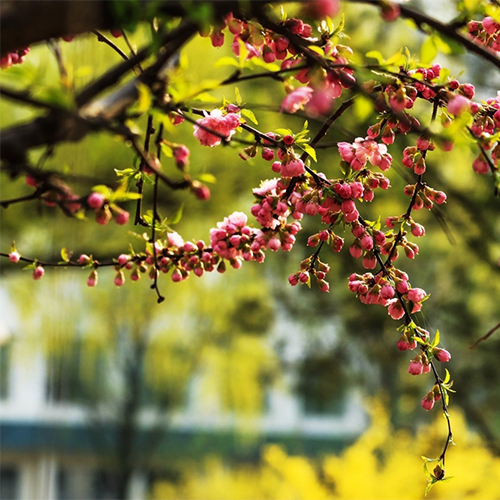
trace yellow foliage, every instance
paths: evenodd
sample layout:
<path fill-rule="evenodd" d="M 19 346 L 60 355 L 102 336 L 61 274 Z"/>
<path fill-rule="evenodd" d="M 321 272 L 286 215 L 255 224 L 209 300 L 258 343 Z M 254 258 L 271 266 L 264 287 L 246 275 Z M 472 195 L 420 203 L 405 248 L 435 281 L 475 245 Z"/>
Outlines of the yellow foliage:
<path fill-rule="evenodd" d="M 155 485 L 152 496 L 156 499 L 201 499 L 210 500 L 277 499 L 282 500 L 362 499 L 407 500 L 424 498 L 426 478 L 423 472 L 423 462 L 420 456 L 430 453 L 438 454 L 444 437 L 441 414 L 431 426 L 422 427 L 414 437 L 406 431 L 396 431 L 392 428 L 386 411 L 380 401 L 373 401 L 371 405 L 372 424 L 363 435 L 339 456 L 328 456 L 319 461 L 300 456 L 289 456 L 283 448 L 274 444 L 263 448 L 260 465 L 227 466 L 221 459 L 213 457 L 207 459 L 201 469 L 185 471 L 184 479 L 179 485 L 161 481 Z M 467 428 L 465 420 L 460 412 L 454 412 L 452 416 L 454 431 L 459 440 L 458 445 L 449 449 L 446 462 L 447 474 L 455 477 L 451 481 L 434 486 L 428 495 L 428 499 L 500 499 L 500 458 L 492 455 L 478 436 Z"/>

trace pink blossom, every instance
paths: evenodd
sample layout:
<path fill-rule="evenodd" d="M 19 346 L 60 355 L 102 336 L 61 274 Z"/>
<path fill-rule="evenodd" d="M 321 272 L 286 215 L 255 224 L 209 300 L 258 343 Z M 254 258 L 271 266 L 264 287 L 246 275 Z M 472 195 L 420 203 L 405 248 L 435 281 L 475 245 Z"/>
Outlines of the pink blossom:
<path fill-rule="evenodd" d="M 489 166 L 487 162 L 484 158 L 482 154 L 481 153 L 474 161 L 472 166 L 474 171 L 478 174 L 487 174 L 489 171 Z"/>
<path fill-rule="evenodd" d="M 385 300 L 393 298 L 395 293 L 393 287 L 389 285 L 383 285 L 380 292 L 381 298 Z"/>
<path fill-rule="evenodd" d="M 420 237 L 424 235 L 425 233 L 425 229 L 423 225 L 416 223 L 412 222 L 414 223 L 411 223 L 411 230 L 412 234 L 416 237 Z"/>
<path fill-rule="evenodd" d="M 375 269 L 376 265 L 377 265 L 377 261 L 375 257 L 372 252 L 367 252 L 364 257 L 362 263 L 364 268 L 367 269 Z"/>
<path fill-rule="evenodd" d="M 184 246 L 184 241 L 180 235 L 176 232 L 170 232 L 168 233 L 167 234 L 167 238 L 169 246 L 180 247 Z"/>
<path fill-rule="evenodd" d="M 400 15 L 400 6 L 395 3 L 391 2 L 387 2 L 381 5 L 381 14 L 383 19 L 388 22 L 392 22 L 398 19 Z"/>
<path fill-rule="evenodd" d="M 45 270 L 44 269 L 42 266 L 38 265 L 34 270 L 32 275 L 34 280 L 40 280 L 44 275 Z"/>
<path fill-rule="evenodd" d="M 189 150 L 185 145 L 182 145 L 177 147 L 173 148 L 173 155 L 176 162 L 177 167 L 182 168 L 184 168 L 189 162 L 190 151 Z"/>
<path fill-rule="evenodd" d="M 470 100 L 465 97 L 461 95 L 454 95 L 449 101 L 447 107 L 448 112 L 456 116 L 460 115 L 468 109 L 470 105 Z"/>
<path fill-rule="evenodd" d="M 229 113 L 224 116 L 220 109 L 213 109 L 209 115 L 195 122 L 205 127 L 202 128 L 195 125 L 193 135 L 199 140 L 201 145 L 212 147 L 219 145 L 222 141 L 222 136 L 228 140 L 235 133 L 235 129 L 240 125 L 240 117 L 234 113 Z M 208 130 L 218 133 L 220 135 L 215 135 L 209 132 Z"/>
<path fill-rule="evenodd" d="M 123 271 L 119 270 L 117 274 L 114 279 L 114 284 L 118 287 L 122 287 L 125 282 L 125 277 Z"/>
<path fill-rule="evenodd" d="M 20 256 L 19 252 L 15 251 L 11 251 L 9 255 L 9 260 L 14 263 L 16 263 L 20 260 Z"/>
<path fill-rule="evenodd" d="M 424 409 L 428 411 L 432 409 L 434 405 L 434 398 L 433 391 L 431 391 L 423 398 L 421 404 Z"/>
<path fill-rule="evenodd" d="M 417 356 L 416 358 L 411 361 L 407 372 L 413 375 L 419 375 L 423 373 L 424 366 L 423 365 L 420 356 Z"/>
<path fill-rule="evenodd" d="M 205 201 L 209 200 L 211 196 L 211 194 L 210 189 L 205 185 L 201 184 L 198 186 L 193 186 L 192 190 L 198 200 Z"/>
<path fill-rule="evenodd" d="M 284 98 L 281 105 L 280 112 L 284 111 L 290 113 L 294 113 L 300 109 L 311 100 L 313 91 L 314 90 L 307 86 L 305 87 L 301 87 L 293 91 Z"/>
<path fill-rule="evenodd" d="M 336 15 L 339 9 L 339 0 L 311 0 L 306 3 L 305 8 L 310 15 L 315 18 L 323 18 L 327 16 L 332 17 Z"/>
<path fill-rule="evenodd" d="M 116 214 L 114 218 L 115 222 L 120 225 L 124 225 L 128 222 L 130 214 L 126 211 L 122 210 L 117 213 Z"/>
<path fill-rule="evenodd" d="M 405 314 L 401 304 L 398 299 L 392 299 L 390 303 L 388 305 L 388 313 L 391 317 L 393 319 L 397 320 L 401 319 L 404 315 Z"/>
<path fill-rule="evenodd" d="M 90 287 L 94 287 L 97 285 L 98 279 L 98 275 L 96 270 L 94 268 L 90 274 L 87 280 L 87 285 Z"/>
<path fill-rule="evenodd" d="M 118 263 L 122 266 L 126 264 L 129 260 L 130 257 L 128 255 L 124 254 L 120 254 L 117 259 Z"/>
<path fill-rule="evenodd" d="M 299 159 L 294 159 L 286 163 L 282 164 L 281 169 L 281 175 L 284 177 L 296 177 L 302 175 L 305 171 L 305 167 L 303 162 Z"/>
<path fill-rule="evenodd" d="M 93 192 L 88 196 L 87 201 L 87 203 L 90 208 L 95 209 L 100 209 L 103 205 L 105 201 L 105 198 L 101 193 Z"/>
<path fill-rule="evenodd" d="M 86 265 L 90 263 L 91 260 L 89 256 L 85 254 L 82 254 L 79 256 L 78 263 L 82 265 Z"/>
<path fill-rule="evenodd" d="M 426 295 L 426 293 L 423 289 L 419 288 L 412 288 L 412 289 L 408 291 L 407 296 L 409 301 L 416 303 L 418 303 L 422 301 Z"/>
<path fill-rule="evenodd" d="M 248 220 L 247 215 L 242 212 L 235 212 L 232 214 L 227 218 L 229 223 L 233 224 L 238 227 L 242 227 L 245 226 Z"/>
<path fill-rule="evenodd" d="M 446 362 L 450 361 L 451 357 L 451 355 L 447 350 L 439 348 L 433 348 L 433 353 L 436 358 L 437 359 L 441 362 Z"/>

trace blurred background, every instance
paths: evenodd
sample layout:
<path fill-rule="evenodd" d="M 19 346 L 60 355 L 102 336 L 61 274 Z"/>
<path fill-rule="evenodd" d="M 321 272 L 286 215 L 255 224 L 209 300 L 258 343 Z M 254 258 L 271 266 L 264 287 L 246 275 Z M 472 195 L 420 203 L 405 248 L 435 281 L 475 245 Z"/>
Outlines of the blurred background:
<path fill-rule="evenodd" d="M 167 275 L 160 278 L 160 287 L 167 300 L 159 306 L 147 279 L 115 288 L 112 271 L 100 270 L 97 288 L 86 287 L 86 271 L 50 269 L 39 283 L 4 259 L 1 263 L 0 306 L 0 422 L 1 454 L 0 497 L 4 499 L 282 499 L 359 498 L 410 499 L 423 497 L 426 481 L 420 456 L 438 456 L 447 432 L 439 409 L 426 413 L 419 404 L 432 385 L 429 379 L 406 374 L 411 355 L 397 351 L 397 325 L 381 307 L 364 306 L 347 290 L 347 276 L 363 268 L 346 251 L 335 255 L 327 249 L 321 258 L 330 264 L 330 294 L 288 285 L 287 278 L 310 252 L 305 240 L 321 228 L 318 220 L 307 219 L 293 252 L 267 255 L 265 264 L 245 263 L 242 268 L 174 284 Z M 433 295 L 418 315 L 419 323 L 433 333 L 439 328 L 443 345 L 453 353 L 449 368 L 457 390 L 450 400 L 456 446 L 448 454 L 447 467 L 453 481 L 435 486 L 428 498 L 500 498 L 499 334 L 471 351 L 467 348 L 499 322 L 500 274 L 498 264 L 500 249 L 499 205 L 486 176 L 476 176 L 470 167 L 477 153 L 465 137 L 459 137 L 452 153 L 431 152 L 428 158 L 427 184 L 448 194 L 448 203 L 430 212 L 417 212 L 416 220 L 427 227 L 417 260 L 400 263 L 413 284 Z M 193 137 L 191 124 L 168 129 L 168 139 L 191 148 L 191 175 L 213 174 L 212 198 L 204 203 L 184 192 L 173 192 L 160 185 L 160 212 L 171 216 L 184 204 L 183 217 L 175 229 L 187 240 L 208 239 L 208 230 L 235 209 L 250 214 L 253 187 L 273 175 L 269 163 L 257 157 L 244 162 L 238 156 L 239 148 L 202 148 Z M 2 252 L 15 240 L 21 254 L 57 261 L 62 247 L 102 259 L 115 257 L 137 240 L 113 222 L 106 226 L 66 218 L 61 212 L 33 201 L 1 209 Z M 424 38 L 405 21 L 384 25 L 372 8 L 346 5 L 346 29 L 358 63 L 375 46 L 388 58 L 404 45 L 424 61 L 432 56 L 462 82 L 476 84 L 478 100 L 496 96 L 499 78 L 492 69 L 452 45 L 436 43 L 436 51 L 420 50 Z M 80 143 L 59 145 L 45 167 L 69 173 L 83 195 L 105 175 L 108 185 L 115 185 L 114 169 L 130 168 L 135 155 L 122 141 L 104 133 L 88 137 Z M 222 55 L 231 55 L 229 39 L 219 51 L 212 48 L 209 39 L 196 38 L 187 46 L 171 79 L 180 91 L 188 93 L 207 80 L 223 80 L 233 68 L 214 65 Z M 91 35 L 60 43 L 68 70 L 77 90 L 118 62 L 120 57 Z M 238 84 L 239 91 L 264 132 L 285 126 L 300 132 L 305 117 L 279 115 L 279 104 L 285 95 L 282 85 L 269 80 Z M 0 73 L 1 84 L 32 89 L 35 95 L 48 96 L 59 85 L 56 62 L 46 46 L 33 47 L 24 64 Z M 372 205 L 364 204 L 362 216 L 368 220 L 404 213 L 408 201 L 401 191 L 410 178 L 401 163 L 401 151 L 417 138 L 400 137 L 390 151 L 394 158 L 390 190 L 377 195 Z M 330 130 L 326 144 L 363 136 L 376 115 L 357 105 Z M 2 128 L 31 119 L 33 110 L 1 99 L 0 110 Z M 333 147 L 318 150 L 318 169 L 333 178 L 340 176 L 338 151 Z M 223 99 L 235 101 L 235 87 L 227 86 L 192 104 L 210 109 Z M 0 200 L 31 192 L 22 179 L 2 179 Z M 148 40 L 148 30 L 140 25 L 130 38 L 139 47 Z M 431 109 L 418 108 L 420 123 L 429 124 Z M 452 3 L 443 7 L 442 20 L 457 14 Z M 175 176 L 174 160 L 165 158 L 163 169 Z M 312 136 L 322 123 L 309 119 Z M 428 10 L 424 1 L 409 4 Z M 44 152 L 33 151 L 33 163 Z M 129 223 L 127 230 L 141 232 Z M 122 39 L 115 42 L 127 51 Z"/>

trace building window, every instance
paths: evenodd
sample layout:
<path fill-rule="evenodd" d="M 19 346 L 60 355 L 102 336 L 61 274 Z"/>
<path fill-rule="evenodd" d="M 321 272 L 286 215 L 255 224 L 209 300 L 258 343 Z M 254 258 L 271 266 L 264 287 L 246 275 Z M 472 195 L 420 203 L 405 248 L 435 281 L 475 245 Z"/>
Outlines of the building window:
<path fill-rule="evenodd" d="M 48 355 L 46 360 L 47 366 L 46 392 L 47 400 L 55 402 L 68 402 L 70 403 L 99 400 L 104 389 L 103 378 L 103 357 L 101 353 L 94 353 L 91 359 L 83 358 L 90 355 L 83 350 L 81 341 L 74 341 L 68 349 L 54 354 Z"/>
<path fill-rule="evenodd" d="M 345 404 L 346 386 L 347 381 L 346 376 L 342 368 L 343 360 L 343 356 L 337 352 L 333 352 L 311 356 L 304 359 L 299 368 L 299 375 L 296 390 L 303 404 L 304 413 L 314 415 L 320 415 L 337 414 L 342 413 Z"/>

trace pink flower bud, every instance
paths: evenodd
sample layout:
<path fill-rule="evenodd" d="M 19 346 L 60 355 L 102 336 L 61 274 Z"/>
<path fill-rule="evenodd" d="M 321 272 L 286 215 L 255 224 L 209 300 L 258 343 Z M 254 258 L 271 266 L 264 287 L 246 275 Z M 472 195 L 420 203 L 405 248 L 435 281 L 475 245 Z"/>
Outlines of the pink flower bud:
<path fill-rule="evenodd" d="M 114 219 L 115 221 L 118 225 L 124 225 L 128 222 L 130 214 L 127 211 L 121 210 L 115 215 Z"/>
<path fill-rule="evenodd" d="M 90 208 L 95 209 L 100 209 L 103 205 L 105 201 L 105 197 L 101 194 L 96 192 L 92 192 L 88 197 L 87 200 L 87 204 Z"/>
<path fill-rule="evenodd" d="M 94 287 L 97 285 L 98 281 L 98 275 L 96 270 L 94 268 L 90 274 L 87 280 L 87 285 L 90 287 Z"/>
<path fill-rule="evenodd" d="M 82 265 L 86 265 L 90 263 L 91 260 L 89 256 L 85 254 L 81 254 L 78 260 L 78 263 Z"/>
<path fill-rule="evenodd" d="M 423 398 L 421 404 L 424 409 L 428 411 L 432 409 L 434 405 L 434 395 L 432 391 L 431 391 Z"/>
<path fill-rule="evenodd" d="M 125 282 L 125 277 L 123 271 L 119 270 L 117 274 L 114 279 L 114 284 L 118 287 L 122 287 Z"/>
<path fill-rule="evenodd" d="M 448 101 L 447 109 L 449 113 L 456 116 L 460 115 L 468 109 L 470 105 L 470 100 L 465 97 L 461 95 L 455 95 Z"/>
<path fill-rule="evenodd" d="M 177 167 L 182 169 L 183 168 L 189 163 L 188 159 L 190 155 L 190 151 L 189 150 L 185 145 L 180 145 L 182 146 L 175 147 L 173 150 L 173 155 L 176 162 Z"/>
<path fill-rule="evenodd" d="M 9 255 L 9 260 L 14 263 L 16 263 L 20 260 L 20 256 L 19 252 L 16 251 L 12 251 Z"/>
<path fill-rule="evenodd" d="M 322 279 L 318 279 L 317 282 L 319 289 L 321 292 L 325 292 L 325 293 L 329 291 L 329 283 Z"/>
<path fill-rule="evenodd" d="M 381 298 L 385 300 L 393 298 L 395 293 L 393 287 L 389 285 L 385 285 L 383 286 L 382 286 L 380 294 Z"/>
<path fill-rule="evenodd" d="M 422 301 L 426 295 L 426 293 L 423 289 L 419 288 L 414 288 L 410 290 L 409 290 L 407 294 L 408 300 L 412 301 L 410 302 L 418 303 Z"/>
<path fill-rule="evenodd" d="M 417 356 L 416 358 L 411 361 L 407 372 L 413 375 L 419 375 L 423 373 L 423 365 L 420 356 Z"/>
<path fill-rule="evenodd" d="M 447 350 L 435 347 L 434 349 L 433 347 L 433 353 L 436 358 L 437 359 L 441 362 L 446 362 L 450 361 L 451 357 L 451 355 Z"/>
<path fill-rule="evenodd" d="M 117 260 L 120 265 L 122 266 L 126 264 L 129 260 L 129 256 L 125 254 L 120 254 Z"/>
<path fill-rule="evenodd" d="M 34 280 L 40 280 L 44 275 L 44 269 L 42 266 L 38 265 L 34 270 L 32 275 Z"/>

